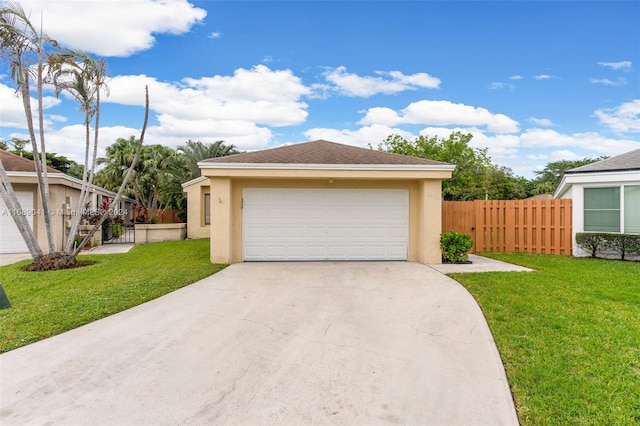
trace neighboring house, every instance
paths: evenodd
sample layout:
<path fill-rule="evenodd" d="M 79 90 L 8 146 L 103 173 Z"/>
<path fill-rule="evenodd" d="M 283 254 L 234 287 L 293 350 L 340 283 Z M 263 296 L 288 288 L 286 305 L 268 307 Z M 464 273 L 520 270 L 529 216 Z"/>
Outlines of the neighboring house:
<path fill-rule="evenodd" d="M 0 149 L 0 156 L 10 181 L 21 205 L 22 211 L 27 217 L 41 248 L 46 252 L 48 245 L 43 210 L 33 161 Z M 77 205 L 83 181 L 49 167 L 47 172 L 49 184 L 50 197 L 50 206 L 54 238 L 58 249 L 62 248 L 67 238 L 73 215 L 77 214 Z M 0 253 L 29 253 L 26 245 L 2 198 L 0 196 Z M 104 197 L 113 198 L 116 194 L 103 188 L 93 185 L 89 188 L 91 192 L 89 209 L 95 210 L 100 206 Z M 125 222 L 133 220 L 133 200 L 124 197 L 120 204 L 119 209 L 123 214 Z"/>
<path fill-rule="evenodd" d="M 191 239 L 210 238 L 210 223 L 211 219 L 210 208 L 210 192 L 209 179 L 203 176 L 197 178 L 182 184 L 183 190 L 187 195 L 187 238 Z"/>
<path fill-rule="evenodd" d="M 640 148 L 620 155 L 569 170 L 564 175 L 555 193 L 553 198 L 572 198 L 573 216 L 572 220 L 574 248 L 573 253 L 578 256 L 586 255 L 575 243 L 575 234 L 582 232 L 601 232 L 640 233 Z"/>
<path fill-rule="evenodd" d="M 396 260 L 426 263 L 441 263 L 441 254 L 439 244 L 441 229 L 441 182 L 451 176 L 454 165 L 413 157 L 397 155 L 319 140 L 271 149 L 210 159 L 199 163 L 203 177 L 184 184 L 188 199 L 188 233 L 190 237 L 211 236 L 211 259 L 212 263 L 234 263 L 246 261 L 337 260 Z"/>

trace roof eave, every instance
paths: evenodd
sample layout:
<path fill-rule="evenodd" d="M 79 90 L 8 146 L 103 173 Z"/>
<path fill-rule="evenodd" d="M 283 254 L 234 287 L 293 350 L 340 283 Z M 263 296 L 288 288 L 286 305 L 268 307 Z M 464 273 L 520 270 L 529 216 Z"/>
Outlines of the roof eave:
<path fill-rule="evenodd" d="M 284 170 L 299 170 L 303 169 L 314 170 L 347 170 L 351 171 L 358 170 L 369 170 L 382 171 L 386 170 L 401 171 L 453 171 L 456 166 L 448 164 L 319 164 L 297 163 L 228 163 L 218 162 L 214 163 L 208 162 L 199 162 L 198 165 L 201 169 L 246 169 L 263 170 L 267 169 Z"/>

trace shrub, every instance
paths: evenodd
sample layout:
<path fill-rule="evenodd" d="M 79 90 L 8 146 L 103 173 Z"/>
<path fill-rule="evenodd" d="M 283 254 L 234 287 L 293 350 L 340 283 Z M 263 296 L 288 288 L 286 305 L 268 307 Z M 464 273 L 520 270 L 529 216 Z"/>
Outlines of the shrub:
<path fill-rule="evenodd" d="M 460 263 L 466 261 L 468 257 L 467 254 L 473 245 L 473 242 L 470 234 L 455 232 L 457 231 L 442 232 L 440 240 L 440 247 L 442 251 L 442 255 L 443 261 L 454 263 Z"/>
<path fill-rule="evenodd" d="M 576 244 L 582 249 L 587 252 L 589 252 L 592 258 L 595 258 L 599 250 L 604 249 L 607 244 L 608 238 L 606 233 L 584 232 L 582 233 L 576 233 Z"/>
<path fill-rule="evenodd" d="M 619 255 L 621 260 L 625 260 L 626 255 L 640 255 L 640 234 L 602 233 L 588 232 L 586 233 L 576 233 L 576 244 L 584 250 L 590 253 L 592 258 L 597 256 L 598 253 L 608 249 L 614 251 Z"/>
<path fill-rule="evenodd" d="M 634 255 L 635 254 L 640 254 L 640 235 L 634 234 L 608 234 L 608 242 L 607 246 L 615 251 L 619 254 L 621 260 L 625 260 L 625 256 L 628 254 Z"/>
<path fill-rule="evenodd" d="M 119 238 L 122 234 L 122 224 L 120 223 L 113 223 L 112 226 L 112 234 L 114 238 Z"/>

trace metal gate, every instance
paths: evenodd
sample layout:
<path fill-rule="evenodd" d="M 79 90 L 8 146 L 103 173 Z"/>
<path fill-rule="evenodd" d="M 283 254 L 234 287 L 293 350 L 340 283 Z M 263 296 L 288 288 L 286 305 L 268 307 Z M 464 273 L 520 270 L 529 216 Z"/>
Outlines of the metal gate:
<path fill-rule="evenodd" d="M 135 224 L 115 223 L 110 222 L 102 224 L 102 244 L 128 244 L 135 243 Z"/>

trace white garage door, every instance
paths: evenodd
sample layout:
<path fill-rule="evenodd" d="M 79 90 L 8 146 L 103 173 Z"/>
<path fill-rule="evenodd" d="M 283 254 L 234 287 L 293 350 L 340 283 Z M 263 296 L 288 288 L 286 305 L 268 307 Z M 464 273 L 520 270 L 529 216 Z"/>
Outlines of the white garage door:
<path fill-rule="evenodd" d="M 0 196 L 0 253 L 28 253 L 29 251 L 11 215 L 2 198 Z M 16 191 L 16 195 L 24 213 L 33 213 L 33 194 L 29 192 Z M 33 215 L 29 214 L 27 217 L 29 224 L 33 230 Z"/>
<path fill-rule="evenodd" d="M 243 259 L 247 261 L 316 260 L 406 260 L 408 247 L 408 190 L 332 190 L 310 189 L 244 189 L 243 194 Z"/>

